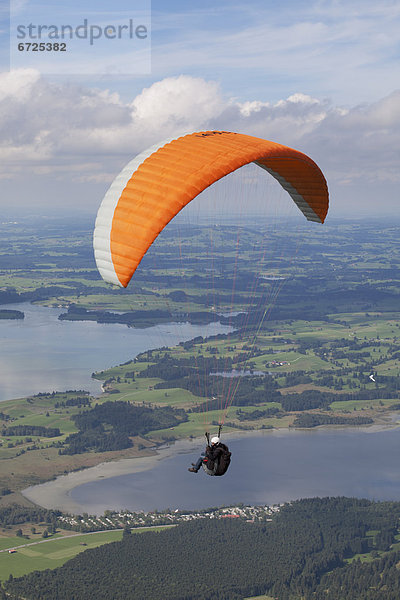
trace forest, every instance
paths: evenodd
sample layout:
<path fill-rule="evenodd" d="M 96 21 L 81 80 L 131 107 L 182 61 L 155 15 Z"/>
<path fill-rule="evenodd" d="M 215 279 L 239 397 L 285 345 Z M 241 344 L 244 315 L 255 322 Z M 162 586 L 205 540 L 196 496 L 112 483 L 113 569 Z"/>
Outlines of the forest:
<path fill-rule="evenodd" d="M 154 309 L 142 310 L 133 310 L 129 312 L 121 314 L 107 311 L 91 311 L 73 304 L 68 307 L 68 311 L 59 315 L 59 320 L 82 321 L 94 321 L 98 323 L 118 323 L 136 327 L 147 327 L 151 326 L 156 322 L 171 322 L 171 311 L 167 310 Z M 205 311 L 191 311 L 190 313 L 184 312 L 175 312 L 172 319 L 176 322 L 190 322 L 194 324 L 198 323 L 205 324 L 215 322 L 215 315 Z M 228 324 L 229 320 L 222 315 L 217 315 L 221 323 Z M 237 319 L 239 325 L 241 319 Z"/>
<path fill-rule="evenodd" d="M 184 523 L 167 530 L 135 536 L 125 529 L 123 540 L 85 552 L 58 569 L 32 573 L 19 579 L 10 578 L 3 587 L 8 599 L 45 600 L 52 598 L 67 600 L 79 598 L 102 600 L 144 600 L 239 600 L 245 597 L 266 594 L 281 600 L 322 599 L 337 600 L 341 598 L 356 600 L 398 600 L 400 592 L 398 534 L 400 502 L 376 502 L 338 497 L 332 498 L 299 500 L 283 506 L 273 518 L 259 522 L 248 522 L 237 519 L 211 519 Z"/>
<path fill-rule="evenodd" d="M 54 525 L 57 523 L 57 519 L 61 516 L 62 512 L 55 510 L 50 510 L 37 506 L 27 507 L 29 506 L 21 506 L 14 504 L 10 506 L 0 506 L 0 526 L 4 529 L 11 525 L 14 525 L 28 523 L 38 523 L 43 522 Z"/>
<path fill-rule="evenodd" d="M 187 414 L 181 409 L 175 409 L 171 407 L 151 407 L 140 405 L 134 405 L 128 402 L 119 401 L 115 402 L 108 401 L 103 404 L 75 415 L 72 418 L 79 431 L 68 436 L 65 441 L 66 447 L 59 450 L 59 454 L 75 454 L 92 451 L 101 452 L 112 450 L 119 450 L 133 446 L 131 437 L 145 434 L 151 430 L 171 427 L 187 420 Z"/>

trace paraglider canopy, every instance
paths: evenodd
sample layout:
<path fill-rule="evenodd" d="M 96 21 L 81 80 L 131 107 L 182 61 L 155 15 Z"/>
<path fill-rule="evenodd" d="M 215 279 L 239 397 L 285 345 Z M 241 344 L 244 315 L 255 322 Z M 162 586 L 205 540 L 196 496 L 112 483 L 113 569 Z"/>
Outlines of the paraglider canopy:
<path fill-rule="evenodd" d="M 96 262 L 103 279 L 118 286 L 126 287 L 146 251 L 165 226 L 190 202 L 206 188 L 226 175 L 249 163 L 253 162 L 273 176 L 288 193 L 308 220 L 323 223 L 327 213 L 329 200 L 326 181 L 319 167 L 306 155 L 296 150 L 274 142 L 242 134 L 223 131 L 207 131 L 194 133 L 156 145 L 139 155 L 128 164 L 115 179 L 106 194 L 98 212 L 94 236 L 94 246 Z"/>

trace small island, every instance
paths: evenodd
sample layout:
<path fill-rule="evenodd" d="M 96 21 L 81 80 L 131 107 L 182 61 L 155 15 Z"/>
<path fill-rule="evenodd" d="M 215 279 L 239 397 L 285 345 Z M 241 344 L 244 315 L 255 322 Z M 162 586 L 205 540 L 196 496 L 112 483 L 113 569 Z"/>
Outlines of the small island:
<path fill-rule="evenodd" d="M 23 312 L 18 310 L 2 309 L 0 309 L 0 319 L 10 319 L 14 320 L 15 319 L 24 319 L 25 316 Z"/>

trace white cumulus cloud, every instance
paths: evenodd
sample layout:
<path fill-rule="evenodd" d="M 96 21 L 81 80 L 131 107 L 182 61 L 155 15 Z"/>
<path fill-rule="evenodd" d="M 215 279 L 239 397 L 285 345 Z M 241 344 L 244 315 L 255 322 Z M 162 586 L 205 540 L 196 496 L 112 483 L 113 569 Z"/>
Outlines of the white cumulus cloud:
<path fill-rule="evenodd" d="M 299 91 L 272 104 L 267 98 L 250 98 L 244 102 L 224 97 L 217 82 L 183 75 L 163 79 L 146 88 L 130 101 L 123 101 L 118 94 L 102 90 L 47 82 L 33 69 L 0 74 L 0 177 L 7 178 L 29 173 L 72 181 L 111 181 L 118 169 L 134 155 L 152 144 L 169 137 L 193 130 L 218 129 L 237 131 L 269 139 L 293 146 L 309 154 L 321 167 L 336 186 L 363 180 L 370 182 L 399 181 L 398 158 L 400 154 L 400 90 L 374 103 L 345 108 L 332 105 L 328 100 L 314 98 Z"/>

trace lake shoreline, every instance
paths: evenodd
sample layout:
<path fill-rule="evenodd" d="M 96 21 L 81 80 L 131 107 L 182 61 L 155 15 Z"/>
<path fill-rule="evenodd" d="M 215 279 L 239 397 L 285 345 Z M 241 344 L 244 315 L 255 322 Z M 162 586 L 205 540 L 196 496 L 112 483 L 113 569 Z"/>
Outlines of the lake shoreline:
<path fill-rule="evenodd" d="M 22 495 L 31 502 L 44 508 L 61 510 L 65 512 L 73 512 L 77 509 L 77 505 L 70 496 L 72 490 L 79 486 L 101 479 L 108 479 L 119 476 L 133 474 L 153 469 L 161 461 L 179 454 L 189 454 L 192 450 L 194 460 L 203 451 L 205 442 L 203 438 L 186 438 L 156 448 L 156 453 L 151 456 L 118 459 L 113 461 L 100 463 L 95 466 L 61 475 L 47 482 L 29 487 L 21 491 Z M 257 430 L 259 431 L 242 431 L 230 436 L 230 439 L 238 439 L 252 435 L 257 438 L 272 431 Z M 188 467 L 192 461 L 188 457 Z M 283 430 L 273 430 L 277 432 Z"/>
<path fill-rule="evenodd" d="M 73 490 L 82 485 L 95 482 L 102 479 L 106 479 L 148 471 L 155 468 L 161 461 L 182 454 L 188 454 L 188 466 L 197 457 L 204 447 L 204 438 L 189 438 L 178 440 L 167 446 L 159 446 L 154 455 L 145 457 L 127 458 L 101 463 L 95 466 L 66 474 L 39 485 L 31 486 L 21 492 L 24 497 L 38 506 L 49 509 L 55 509 L 74 514 L 82 514 L 82 508 L 71 496 Z M 258 438 L 266 436 L 284 437 L 301 431 L 311 435 L 317 431 L 346 431 L 353 430 L 361 433 L 370 434 L 392 430 L 399 427 L 399 423 L 394 420 L 385 424 L 376 424 L 364 427 L 323 426 L 311 429 L 303 429 L 285 428 L 268 430 L 239 431 L 229 435 L 229 440 L 238 440 L 248 437 Z"/>

